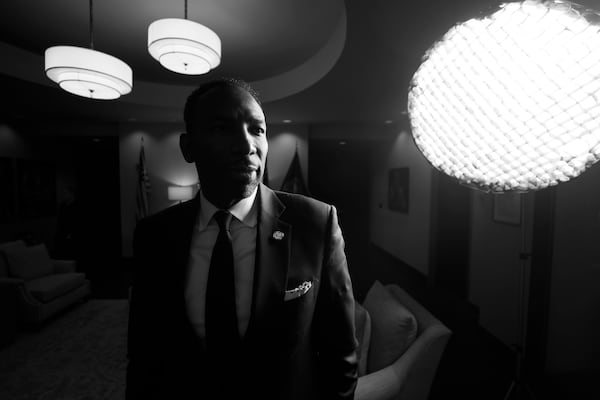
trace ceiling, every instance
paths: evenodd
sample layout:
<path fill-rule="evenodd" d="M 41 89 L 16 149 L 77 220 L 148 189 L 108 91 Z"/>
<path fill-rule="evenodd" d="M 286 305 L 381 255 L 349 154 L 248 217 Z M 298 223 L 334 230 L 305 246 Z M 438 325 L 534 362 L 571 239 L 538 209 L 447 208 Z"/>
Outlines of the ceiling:
<path fill-rule="evenodd" d="M 63 92 L 46 77 L 43 70 L 43 52 L 47 47 L 58 45 L 89 47 L 89 2 L 82 0 L 1 0 L 0 5 L 0 49 L 4 56 L 0 65 L 1 113 L 11 118 L 29 119 L 38 117 L 105 122 L 179 122 L 186 95 L 197 83 L 220 76 L 234 76 L 251 82 L 261 92 L 268 123 L 278 123 L 286 119 L 298 123 L 382 123 L 387 120 L 398 121 L 405 118 L 407 87 L 426 49 L 453 25 L 499 4 L 497 0 L 326 0 L 188 0 L 188 18 L 212 28 L 221 38 L 223 51 L 222 63 L 216 70 L 199 77 L 184 76 L 163 69 L 147 52 L 147 27 L 152 21 L 163 18 L 184 18 L 184 0 L 95 0 L 94 5 L 94 48 L 120 58 L 131 66 L 134 72 L 134 91 L 116 101 L 89 100 Z M 600 10 L 600 0 L 585 0 L 578 3 Z"/>

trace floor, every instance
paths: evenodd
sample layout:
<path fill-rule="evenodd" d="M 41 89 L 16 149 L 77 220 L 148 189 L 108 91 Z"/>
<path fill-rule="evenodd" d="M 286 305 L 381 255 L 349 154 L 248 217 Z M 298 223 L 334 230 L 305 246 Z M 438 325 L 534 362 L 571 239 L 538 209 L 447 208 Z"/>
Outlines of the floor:
<path fill-rule="evenodd" d="M 124 299 L 128 297 L 128 293 L 132 280 L 132 272 L 131 260 L 127 259 L 122 259 L 117 261 L 96 263 L 89 262 L 84 266 L 86 275 L 91 282 L 91 297 L 98 299 Z"/>
<path fill-rule="evenodd" d="M 487 400 L 504 399 L 512 380 L 512 366 L 511 353 L 500 344 L 494 342 L 483 329 L 476 327 L 472 329 L 457 330 L 455 327 L 440 364 L 430 396 L 430 400 L 445 399 L 483 399 Z"/>

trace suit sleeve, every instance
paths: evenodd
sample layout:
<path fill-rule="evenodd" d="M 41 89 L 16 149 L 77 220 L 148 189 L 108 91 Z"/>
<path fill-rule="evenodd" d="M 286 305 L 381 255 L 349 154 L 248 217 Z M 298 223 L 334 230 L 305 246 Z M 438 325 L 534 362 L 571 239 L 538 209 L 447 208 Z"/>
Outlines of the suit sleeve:
<path fill-rule="evenodd" d="M 357 381 L 357 373 L 358 363 L 356 351 L 358 344 L 355 334 L 354 307 L 354 298 L 344 250 L 344 242 L 339 224 L 335 207 L 331 206 L 329 213 L 324 260 L 316 311 L 317 325 L 317 340 L 319 356 L 319 379 L 323 399 L 353 399 Z"/>
<path fill-rule="evenodd" d="M 156 376 L 158 375 L 156 359 L 157 357 L 148 337 L 148 332 L 152 332 L 151 297 L 149 293 L 149 284 L 147 274 L 143 273 L 143 268 L 146 264 L 145 259 L 149 244 L 145 238 L 147 234 L 143 219 L 136 227 L 133 244 L 134 255 L 133 280 L 130 295 L 130 302 L 127 343 L 127 355 L 128 359 L 126 383 L 126 399 L 131 400 L 152 398 L 153 389 L 152 384 L 157 381 Z"/>

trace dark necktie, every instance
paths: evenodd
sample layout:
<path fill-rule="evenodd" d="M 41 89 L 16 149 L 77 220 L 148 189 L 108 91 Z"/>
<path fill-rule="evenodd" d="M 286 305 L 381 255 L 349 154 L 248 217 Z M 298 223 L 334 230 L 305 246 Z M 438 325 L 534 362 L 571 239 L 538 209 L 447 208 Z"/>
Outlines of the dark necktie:
<path fill-rule="evenodd" d="M 226 211 L 220 210 L 215 213 L 214 217 L 220 229 L 212 254 L 208 277 L 205 311 L 206 342 L 209 353 L 213 355 L 215 361 L 224 366 L 231 362 L 230 358 L 236 354 L 237 347 L 240 342 L 236 310 L 234 272 L 234 263 L 231 236 L 229 230 L 229 223 L 233 215 Z"/>

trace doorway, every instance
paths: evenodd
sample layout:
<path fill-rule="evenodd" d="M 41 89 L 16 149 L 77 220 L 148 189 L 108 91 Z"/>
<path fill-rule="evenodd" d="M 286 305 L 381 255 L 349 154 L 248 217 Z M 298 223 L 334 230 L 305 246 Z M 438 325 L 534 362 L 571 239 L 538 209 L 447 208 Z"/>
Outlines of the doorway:
<path fill-rule="evenodd" d="M 356 290 L 362 287 L 361 282 L 366 280 L 369 244 L 369 200 L 370 180 L 369 169 L 371 142 L 364 140 L 318 139 L 309 139 L 309 174 L 308 185 L 312 197 L 335 206 L 338 213 L 339 222 L 346 245 L 345 249 L 350 275 Z"/>

